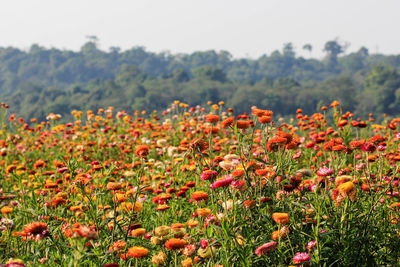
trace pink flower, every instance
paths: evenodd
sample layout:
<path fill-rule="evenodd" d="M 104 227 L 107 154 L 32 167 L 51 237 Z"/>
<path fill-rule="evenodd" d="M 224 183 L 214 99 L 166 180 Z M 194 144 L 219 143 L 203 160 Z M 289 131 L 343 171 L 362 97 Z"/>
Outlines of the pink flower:
<path fill-rule="evenodd" d="M 68 167 L 62 167 L 58 169 L 57 172 L 58 173 L 63 173 L 69 170 Z"/>
<path fill-rule="evenodd" d="M 322 167 L 315 173 L 319 176 L 328 176 L 332 174 L 333 174 L 333 170 L 330 168 L 323 166 L 325 167 Z"/>
<path fill-rule="evenodd" d="M 377 150 L 380 151 L 385 151 L 387 149 L 386 145 L 378 145 Z"/>
<path fill-rule="evenodd" d="M 245 183 L 245 181 L 243 180 L 239 181 L 233 181 L 231 184 L 231 186 L 237 189 L 242 189 L 244 187 Z"/>
<path fill-rule="evenodd" d="M 184 255 L 187 257 L 189 257 L 193 255 L 196 251 L 196 246 L 194 244 L 190 244 L 186 246 L 185 246 L 182 253 Z"/>
<path fill-rule="evenodd" d="M 355 170 L 359 171 L 360 170 L 364 169 L 366 166 L 366 164 L 365 163 L 361 163 L 356 165 L 355 166 Z"/>
<path fill-rule="evenodd" d="M 259 247 L 255 250 L 255 254 L 258 256 L 261 256 L 267 254 L 268 252 L 272 252 L 276 247 L 277 243 L 278 242 L 273 241 L 266 243 Z"/>
<path fill-rule="evenodd" d="M 314 240 L 315 241 L 311 241 L 307 244 L 306 248 L 309 250 L 310 250 L 316 246 L 316 241 Z"/>
<path fill-rule="evenodd" d="M 313 192 L 317 191 L 316 190 L 317 186 L 318 185 L 315 184 L 311 185 L 310 190 Z"/>
<path fill-rule="evenodd" d="M 294 256 L 293 261 L 293 263 L 296 264 L 300 264 L 310 261 L 310 259 L 311 259 L 309 254 L 305 252 L 299 252 Z"/>
<path fill-rule="evenodd" d="M 302 153 L 303 152 L 299 151 L 294 155 L 293 154 L 292 159 L 296 159 L 300 158 L 300 157 Z"/>
<path fill-rule="evenodd" d="M 211 224 L 220 225 L 220 222 L 219 222 L 217 217 L 212 214 L 206 218 L 205 221 L 206 224 L 209 225 Z"/>
<path fill-rule="evenodd" d="M 215 181 L 210 187 L 213 189 L 221 187 L 228 186 L 233 180 L 233 178 L 229 176 L 226 176 L 226 178 L 219 180 Z"/>

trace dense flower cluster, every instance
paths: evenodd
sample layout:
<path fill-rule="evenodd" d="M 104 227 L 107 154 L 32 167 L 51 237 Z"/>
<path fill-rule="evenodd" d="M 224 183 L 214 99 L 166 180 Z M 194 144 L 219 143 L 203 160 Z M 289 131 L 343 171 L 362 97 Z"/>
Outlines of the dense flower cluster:
<path fill-rule="evenodd" d="M 296 110 L 296 120 L 285 121 L 274 117 L 273 111 L 253 107 L 250 114 L 234 114 L 232 109 L 223 109 L 224 103 L 210 104 L 209 108 L 191 107 L 178 101 L 160 114 L 140 112 L 129 114 L 123 111 L 115 113 L 112 107 L 87 112 L 73 111 L 74 121 L 65 123 L 56 114 L 50 114 L 47 122 L 26 121 L 13 115 L 0 131 L 0 215 L 0 264 L 7 266 L 71 265 L 80 266 L 173 266 L 230 266 L 235 261 L 238 266 L 337 265 L 396 265 L 400 256 L 399 237 L 400 183 L 399 169 L 400 153 L 400 134 L 397 129 L 400 119 L 385 117 L 380 124 L 375 124 L 372 114 L 368 120 L 355 119 L 351 112 L 341 113 L 340 103 L 336 101 L 312 115 L 303 114 L 302 110 Z"/>

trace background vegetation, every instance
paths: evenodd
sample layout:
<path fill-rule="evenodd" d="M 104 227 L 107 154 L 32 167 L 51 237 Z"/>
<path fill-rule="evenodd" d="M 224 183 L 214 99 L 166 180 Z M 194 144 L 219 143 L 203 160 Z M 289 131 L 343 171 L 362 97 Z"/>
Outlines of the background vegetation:
<path fill-rule="evenodd" d="M 345 110 L 354 110 L 357 116 L 366 117 L 371 111 L 376 115 L 386 114 L 393 115 L 400 113 L 400 56 L 389 56 L 378 54 L 371 54 L 364 46 L 356 52 L 343 55 L 345 48 L 335 40 L 326 42 L 324 50 L 327 55 L 321 60 L 297 56 L 291 43 L 285 44 L 282 50 L 254 59 L 234 59 L 228 51 L 208 51 L 185 54 L 156 53 L 148 52 L 142 47 L 135 47 L 124 52 L 115 46 L 107 52 L 99 49 L 95 37 L 81 47 L 79 52 L 54 49 L 47 49 L 33 44 L 27 52 L 12 47 L 0 48 L 0 97 L 11 106 L 11 111 L 16 112 L 26 118 L 35 117 L 42 121 L 49 112 L 59 113 L 67 117 L 72 109 L 93 110 L 111 105 L 130 112 L 143 109 L 163 109 L 174 100 L 179 100 L 192 105 L 205 104 L 207 100 L 216 101 L 223 100 L 238 113 L 247 111 L 254 105 L 263 108 L 271 109 L 280 116 L 291 114 L 299 107 L 309 114 L 317 109 L 335 99 L 339 100 Z M 303 49 L 312 55 L 312 45 L 304 45 Z"/>

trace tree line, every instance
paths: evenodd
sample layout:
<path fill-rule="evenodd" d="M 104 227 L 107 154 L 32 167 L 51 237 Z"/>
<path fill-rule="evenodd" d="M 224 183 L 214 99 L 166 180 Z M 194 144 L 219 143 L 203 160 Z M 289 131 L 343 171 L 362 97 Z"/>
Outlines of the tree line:
<path fill-rule="evenodd" d="M 176 99 L 192 106 L 205 103 L 209 100 L 217 102 L 223 100 L 238 113 L 248 111 L 252 105 L 273 110 L 277 114 L 283 116 L 294 113 L 298 107 L 306 112 L 311 113 L 335 99 L 341 101 L 344 109 L 355 112 L 359 116 L 366 116 L 370 113 L 394 115 L 400 114 L 400 56 L 373 54 L 363 47 L 356 52 L 344 55 L 344 47 L 335 40 L 327 42 L 324 47 L 326 55 L 322 60 L 297 56 L 291 43 L 285 44 L 282 50 L 254 59 L 234 59 L 228 51 L 215 51 L 195 52 L 191 54 L 149 53 L 142 46 L 123 51 L 115 47 L 107 52 L 99 49 L 96 41 L 92 40 L 83 45 L 80 51 L 76 52 L 67 50 L 47 49 L 33 44 L 28 52 L 10 47 L 0 49 L 0 96 L 10 105 L 11 110 L 27 118 L 35 117 L 41 120 L 50 112 L 63 114 L 67 117 L 72 109 L 85 110 L 95 110 L 101 107 L 113 106 L 125 111 L 163 109 Z M 313 46 L 305 44 L 304 49 L 311 52 Z"/>

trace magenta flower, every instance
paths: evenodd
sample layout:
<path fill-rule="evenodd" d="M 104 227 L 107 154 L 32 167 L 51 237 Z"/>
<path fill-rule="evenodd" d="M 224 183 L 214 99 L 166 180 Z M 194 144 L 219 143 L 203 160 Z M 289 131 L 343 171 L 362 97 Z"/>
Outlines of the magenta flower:
<path fill-rule="evenodd" d="M 278 242 L 273 241 L 266 243 L 259 247 L 255 250 L 255 254 L 258 256 L 261 256 L 273 251 L 276 247 L 277 243 Z"/>

